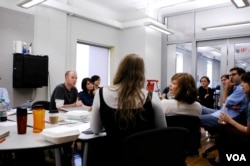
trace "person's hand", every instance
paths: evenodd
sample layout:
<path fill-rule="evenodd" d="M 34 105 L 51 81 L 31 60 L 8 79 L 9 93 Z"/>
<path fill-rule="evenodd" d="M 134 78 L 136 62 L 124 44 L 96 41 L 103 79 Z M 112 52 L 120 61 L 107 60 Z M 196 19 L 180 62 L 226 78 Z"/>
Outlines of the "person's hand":
<path fill-rule="evenodd" d="M 226 123 L 230 123 L 232 119 L 229 115 L 222 112 L 221 111 L 219 119 L 219 123 L 223 123 L 222 124 Z"/>
<path fill-rule="evenodd" d="M 81 100 L 77 100 L 75 104 L 76 107 L 80 107 L 84 105 L 83 104 Z"/>
<path fill-rule="evenodd" d="M 235 84 L 234 81 L 233 83 L 231 79 L 227 79 L 229 80 L 226 80 L 225 87 L 226 90 L 230 91 L 231 89 Z"/>
<path fill-rule="evenodd" d="M 208 94 L 207 94 L 203 97 L 206 98 L 210 95 Z"/>

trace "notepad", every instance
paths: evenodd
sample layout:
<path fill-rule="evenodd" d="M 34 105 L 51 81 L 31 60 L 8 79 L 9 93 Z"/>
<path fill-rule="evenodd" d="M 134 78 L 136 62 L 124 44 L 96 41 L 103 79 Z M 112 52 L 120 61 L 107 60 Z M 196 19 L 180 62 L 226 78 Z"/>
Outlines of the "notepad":
<path fill-rule="evenodd" d="M 1 130 L 0 133 L 0 139 L 4 138 L 8 136 L 9 136 L 10 131 L 6 130 Z"/>

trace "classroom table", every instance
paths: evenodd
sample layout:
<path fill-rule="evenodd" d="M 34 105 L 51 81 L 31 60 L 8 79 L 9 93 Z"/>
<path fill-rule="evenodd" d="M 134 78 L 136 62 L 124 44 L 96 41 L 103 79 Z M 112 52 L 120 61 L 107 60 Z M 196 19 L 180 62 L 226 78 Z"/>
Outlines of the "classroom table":
<path fill-rule="evenodd" d="M 3 128 L 10 131 L 10 134 L 3 143 L 0 144 L 0 151 L 6 151 L 25 150 L 37 148 L 54 148 L 55 152 L 56 166 L 61 166 L 61 157 L 60 148 L 64 144 L 56 144 L 46 141 L 45 140 L 41 134 L 33 133 L 32 129 L 33 123 L 33 116 L 31 110 L 28 114 L 27 129 L 27 133 L 22 135 L 17 134 L 16 117 L 17 116 L 13 113 L 8 116 L 8 121 L 2 123 L 6 123 L 6 125 L 0 124 Z M 105 132 L 98 134 L 100 135 L 90 134 L 86 134 L 82 133 L 82 131 L 86 130 L 90 128 L 90 122 L 85 123 L 87 122 L 75 121 L 77 122 L 71 121 L 67 121 L 67 119 L 65 125 L 68 126 L 78 129 L 81 132 L 78 139 L 82 143 L 83 151 L 82 162 L 83 166 L 87 166 L 88 145 L 90 140 L 100 137 L 104 137 L 107 136 Z M 59 125 L 63 125 L 65 123 L 61 123 L 56 125 L 52 125 L 47 122 L 48 116 L 48 111 L 46 111 L 45 116 L 45 128 L 47 128 L 54 127 Z M 65 113 L 67 112 L 60 112 L 59 116 L 65 118 Z M 11 125 L 7 125 L 8 122 Z"/>
<path fill-rule="evenodd" d="M 103 132 L 97 135 L 95 134 L 87 134 L 81 133 L 78 138 L 78 140 L 80 140 L 82 144 L 83 155 L 82 156 L 82 166 L 87 166 L 87 158 L 88 154 L 89 142 L 90 140 L 100 137 L 104 137 L 106 136 L 106 132 Z"/>
<path fill-rule="evenodd" d="M 23 151 L 27 150 L 36 149 L 42 149 L 53 148 L 55 151 L 55 156 L 56 166 L 61 166 L 61 157 L 60 148 L 62 145 L 61 143 L 60 145 L 51 143 L 52 142 L 45 141 L 41 134 L 39 134 L 33 133 L 33 129 L 29 127 L 27 127 L 27 133 L 25 134 L 17 134 L 17 126 L 14 124 L 9 124 L 8 126 L 9 121 L 6 122 L 1 122 L 0 125 L 1 130 L 10 131 L 10 133 L 0 145 L 0 151 L 9 152 L 13 152 L 23 150 Z M 16 122 L 12 122 L 10 123 L 14 123 Z"/>

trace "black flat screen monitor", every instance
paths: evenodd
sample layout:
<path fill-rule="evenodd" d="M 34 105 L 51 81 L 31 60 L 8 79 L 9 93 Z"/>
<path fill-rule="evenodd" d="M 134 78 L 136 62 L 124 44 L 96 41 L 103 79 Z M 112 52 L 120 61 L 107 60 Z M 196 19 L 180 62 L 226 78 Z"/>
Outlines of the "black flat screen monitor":
<path fill-rule="evenodd" d="M 48 86 L 48 57 L 47 55 L 43 56 L 32 55 L 14 54 L 13 65 L 13 88 L 37 88 L 45 86 Z"/>

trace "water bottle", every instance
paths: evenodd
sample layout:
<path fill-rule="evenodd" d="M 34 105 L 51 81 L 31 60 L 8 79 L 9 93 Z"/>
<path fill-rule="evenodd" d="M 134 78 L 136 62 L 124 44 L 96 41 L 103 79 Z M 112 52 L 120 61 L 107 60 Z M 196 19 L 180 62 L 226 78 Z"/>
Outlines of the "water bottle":
<path fill-rule="evenodd" d="M 0 104 L 0 122 L 7 121 L 7 107 L 4 99 L 1 99 Z"/>
<path fill-rule="evenodd" d="M 227 108 L 225 103 L 223 103 L 221 111 L 222 113 L 227 114 Z M 223 121 L 220 123 L 225 124 L 227 123 Z"/>

